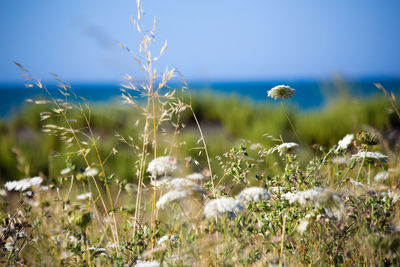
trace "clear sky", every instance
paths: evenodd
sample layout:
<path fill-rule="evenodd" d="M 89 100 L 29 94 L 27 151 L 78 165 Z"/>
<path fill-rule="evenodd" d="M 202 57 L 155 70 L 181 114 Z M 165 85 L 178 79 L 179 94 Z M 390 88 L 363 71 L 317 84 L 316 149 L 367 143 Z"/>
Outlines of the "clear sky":
<path fill-rule="evenodd" d="M 146 21 L 152 21 L 155 16 L 158 22 L 157 35 L 160 46 L 168 39 L 168 51 L 159 64 L 159 68 L 176 66 L 188 80 L 251 80 L 328 78 L 336 74 L 356 78 L 386 76 L 400 78 L 400 0 L 251 0 L 245 1 L 229 0 L 143 0 Z M 125 72 L 139 78 L 138 67 L 131 57 L 116 44 L 118 40 L 137 51 L 139 36 L 130 23 L 130 16 L 136 14 L 135 0 L 0 0 L 0 82 L 22 81 L 19 71 L 11 62 L 18 61 L 38 77 L 47 80 L 51 71 L 72 82 L 118 82 Z"/>

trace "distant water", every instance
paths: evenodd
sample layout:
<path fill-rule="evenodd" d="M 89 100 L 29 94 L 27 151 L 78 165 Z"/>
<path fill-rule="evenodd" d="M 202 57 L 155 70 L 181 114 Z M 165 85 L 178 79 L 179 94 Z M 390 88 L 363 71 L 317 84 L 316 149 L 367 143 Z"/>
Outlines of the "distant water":
<path fill-rule="evenodd" d="M 242 98 L 246 98 L 256 101 L 266 101 L 272 103 L 273 101 L 267 99 L 267 91 L 274 86 L 282 83 L 289 85 L 296 90 L 296 96 L 291 100 L 291 104 L 296 106 L 302 110 L 313 109 L 323 107 L 327 100 L 340 94 L 350 94 L 354 96 L 369 97 L 381 93 L 373 84 L 374 81 L 379 81 L 388 91 L 392 91 L 397 94 L 400 92 L 400 80 L 381 80 L 377 79 L 352 82 L 337 82 L 299 81 L 287 81 L 243 82 L 217 82 L 205 83 L 203 82 L 189 83 L 192 92 L 216 92 L 219 94 L 235 94 Z M 12 84 L 0 84 L 0 117 L 7 117 L 17 112 L 26 101 L 26 99 L 46 98 L 44 92 L 37 88 L 26 88 L 22 85 Z M 92 102 L 103 102 L 111 100 L 120 100 L 121 93 L 119 84 L 76 84 L 74 88 L 77 94 Z M 49 86 L 50 90 L 55 90 L 56 86 Z"/>

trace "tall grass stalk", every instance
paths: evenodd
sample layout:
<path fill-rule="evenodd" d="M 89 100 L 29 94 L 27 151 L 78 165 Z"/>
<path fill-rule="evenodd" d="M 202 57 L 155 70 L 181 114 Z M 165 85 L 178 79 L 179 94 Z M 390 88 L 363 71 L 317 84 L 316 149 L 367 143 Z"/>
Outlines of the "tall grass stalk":
<path fill-rule="evenodd" d="M 23 71 L 27 81 L 33 82 L 34 86 L 36 85 L 39 88 L 44 90 L 49 97 L 52 103 L 56 108 L 54 109 L 55 113 L 59 115 L 63 118 L 67 128 L 61 127 L 63 126 L 51 125 L 51 124 L 42 126 L 49 132 L 54 131 L 59 131 L 64 134 L 71 134 L 73 139 L 78 147 L 78 154 L 82 156 L 87 167 L 88 168 L 92 168 L 87 157 L 88 150 L 83 147 L 77 135 L 77 131 L 73 128 L 67 115 L 68 109 L 72 109 L 74 105 L 68 102 L 68 96 L 70 96 L 70 86 L 64 84 L 64 83 L 58 76 L 54 74 L 56 78 L 60 83 L 59 87 L 63 89 L 58 90 L 65 96 L 65 101 L 62 102 L 64 106 L 61 106 L 57 100 L 53 96 L 46 86 L 38 79 L 32 78 L 28 70 L 20 65 L 21 64 L 15 62 L 16 65 Z M 91 174 L 90 176 L 95 186 L 103 207 L 103 208 L 106 215 L 110 220 L 110 216 L 99 186 L 95 177 Z M 112 237 L 115 244 L 119 244 L 118 239 L 117 226 L 114 212 L 113 214 L 114 225 L 111 228 Z M 84 118 L 88 128 L 90 129 L 90 123 L 86 116 L 86 115 L 78 98 L 73 92 L 71 92 L 75 97 L 78 102 L 79 107 L 78 109 L 81 113 Z M 90 130 L 91 137 L 86 135 L 87 134 L 81 133 L 85 136 L 91 141 L 95 140 L 95 138 L 92 131 Z M 102 165 L 102 162 L 100 158 L 99 152 L 96 145 L 96 153 L 99 158 L 100 165 Z M 112 201 L 111 194 L 109 192 L 108 196 L 111 205 Z M 105 173 L 103 173 L 105 180 L 106 178 Z M 67 142 L 71 142 L 70 138 Z M 113 208 L 112 204 L 110 208 Z"/>
<path fill-rule="evenodd" d="M 374 84 L 377 88 L 383 92 L 388 99 L 391 104 L 391 105 L 395 111 L 399 119 L 400 119 L 400 113 L 397 106 L 396 102 L 396 98 L 393 92 L 391 92 L 390 96 L 389 94 L 383 86 L 379 83 L 374 83 Z"/>

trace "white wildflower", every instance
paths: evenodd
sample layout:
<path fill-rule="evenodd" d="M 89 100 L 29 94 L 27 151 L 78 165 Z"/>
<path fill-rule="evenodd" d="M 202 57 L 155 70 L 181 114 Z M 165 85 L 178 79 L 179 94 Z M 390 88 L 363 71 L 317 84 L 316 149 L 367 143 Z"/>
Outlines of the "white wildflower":
<path fill-rule="evenodd" d="M 5 197 L 6 197 L 7 193 L 4 189 L 0 189 L 0 196 Z"/>
<path fill-rule="evenodd" d="M 239 193 L 237 198 L 239 202 L 243 205 L 245 205 L 249 203 L 250 202 L 257 202 L 265 200 L 268 200 L 270 197 L 270 195 L 266 189 L 259 187 L 249 187 L 244 189 Z"/>
<path fill-rule="evenodd" d="M 273 187 L 269 187 L 268 190 L 269 192 L 274 193 L 282 193 L 284 191 L 282 187 L 276 186 L 271 186 Z"/>
<path fill-rule="evenodd" d="M 388 157 L 378 152 L 365 152 L 361 151 L 351 157 L 352 160 L 363 160 L 365 156 L 365 161 L 370 162 L 379 162 L 384 163 L 388 161 Z"/>
<path fill-rule="evenodd" d="M 295 90 L 285 85 L 278 85 L 269 90 L 267 94 L 269 95 L 267 96 L 275 99 L 275 100 L 279 98 L 283 99 L 288 97 L 291 98 L 294 94 L 295 96 Z"/>
<path fill-rule="evenodd" d="M 283 199 L 287 199 L 291 205 L 293 203 L 297 200 L 297 194 L 292 192 L 288 192 L 286 193 L 281 195 L 281 196 Z"/>
<path fill-rule="evenodd" d="M 89 192 L 88 193 L 84 193 L 77 196 L 76 197 L 77 200 L 86 200 L 91 198 L 92 194 Z"/>
<path fill-rule="evenodd" d="M 315 217 L 315 213 L 314 212 L 306 214 L 305 219 L 310 219 Z"/>
<path fill-rule="evenodd" d="M 194 173 L 187 175 L 186 178 L 192 180 L 201 180 L 205 178 L 205 176 L 201 173 Z"/>
<path fill-rule="evenodd" d="M 298 143 L 291 142 L 287 143 L 284 143 L 277 146 L 272 150 L 277 151 L 280 155 L 281 156 L 285 154 L 289 154 L 297 151 L 299 147 Z"/>
<path fill-rule="evenodd" d="M 307 205 L 305 204 L 309 201 L 310 201 L 314 202 L 319 200 L 320 194 L 324 192 L 324 188 L 316 188 L 308 190 L 298 192 L 296 193 L 292 193 L 290 192 L 283 195 L 282 196 L 287 199 L 288 199 L 290 204 L 297 202 L 301 205 Z"/>
<path fill-rule="evenodd" d="M 136 261 L 135 267 L 157 267 L 161 266 L 159 262 L 157 261 L 147 261 L 137 260 L 137 263 Z"/>
<path fill-rule="evenodd" d="M 243 207 L 240 203 L 240 202 L 232 198 L 222 197 L 224 198 L 215 199 L 211 200 L 205 205 L 204 210 L 204 214 L 206 218 L 211 218 L 220 217 L 226 214 L 230 217 L 235 217 L 238 212 L 243 209 Z"/>
<path fill-rule="evenodd" d="M 26 178 L 21 180 L 15 181 L 10 181 L 5 184 L 5 188 L 9 191 L 24 191 L 32 187 L 34 187 L 38 186 L 42 183 L 43 179 L 42 178 L 37 176 L 37 177 L 30 178 Z"/>
<path fill-rule="evenodd" d="M 336 192 L 329 189 L 321 188 L 316 187 L 312 189 L 295 193 L 289 193 L 282 195 L 284 198 L 288 199 L 290 204 L 297 202 L 303 206 L 310 202 L 317 207 L 323 207 L 327 216 L 331 218 L 333 217 L 341 219 L 344 213 L 344 203 L 340 196 Z"/>
<path fill-rule="evenodd" d="M 344 138 L 339 141 L 338 144 L 336 151 L 337 153 L 340 150 L 344 150 L 348 149 L 348 148 L 351 144 L 354 139 L 354 134 L 347 134 Z"/>
<path fill-rule="evenodd" d="M 303 220 L 300 220 L 296 228 L 297 232 L 301 234 L 301 235 L 304 234 L 304 233 L 307 229 L 309 224 L 309 220 L 305 219 L 301 219 Z"/>
<path fill-rule="evenodd" d="M 192 192 L 189 190 L 174 190 L 167 192 L 167 193 L 160 197 L 156 204 L 156 207 L 162 209 L 166 207 L 169 203 L 181 200 L 186 198 L 192 195 Z"/>
<path fill-rule="evenodd" d="M 49 186 L 45 185 L 43 187 L 42 185 L 39 189 L 39 190 L 44 192 L 49 190 L 51 188 Z"/>
<path fill-rule="evenodd" d="M 374 178 L 375 183 L 376 182 L 380 182 L 385 181 L 389 179 L 389 173 L 387 171 L 384 171 L 377 173 Z"/>
<path fill-rule="evenodd" d="M 250 150 L 259 150 L 263 148 L 263 145 L 259 143 L 255 143 L 250 145 Z"/>
<path fill-rule="evenodd" d="M 153 177 L 161 176 L 169 174 L 173 174 L 173 173 L 181 170 L 181 168 L 179 162 L 176 157 L 172 156 L 164 156 L 156 158 L 149 163 L 147 170 L 147 172 L 150 172 Z"/>
<path fill-rule="evenodd" d="M 164 235 L 164 236 L 160 238 L 157 242 L 158 245 L 162 245 L 165 242 L 169 240 L 172 241 L 177 241 L 178 239 L 175 235 L 167 236 L 169 235 Z"/>
<path fill-rule="evenodd" d="M 349 181 L 350 181 L 350 183 L 356 186 L 365 187 L 369 187 L 360 182 L 356 181 L 355 180 L 351 178 Z"/>
<path fill-rule="evenodd" d="M 170 180 L 170 181 L 168 185 L 169 186 L 172 188 L 177 189 L 191 189 L 197 191 L 204 191 L 201 187 L 194 182 L 188 179 L 182 178 L 177 178 Z"/>
<path fill-rule="evenodd" d="M 154 178 L 151 178 L 150 185 L 155 186 L 158 188 L 163 187 L 168 185 L 172 179 L 174 179 L 175 178 L 171 176 L 168 176 L 164 177 L 159 177 L 155 180 Z"/>
<path fill-rule="evenodd" d="M 385 192 L 383 192 L 380 194 L 386 198 L 390 198 L 393 203 L 397 202 L 400 198 L 400 193 L 399 195 L 398 191 L 393 191 L 390 189 Z"/>
<path fill-rule="evenodd" d="M 340 156 L 338 157 L 333 157 L 331 160 L 332 163 L 340 165 L 345 164 L 347 164 L 349 162 L 349 158 L 343 157 L 344 156 Z"/>
<path fill-rule="evenodd" d="M 65 175 L 71 172 L 72 169 L 68 167 L 69 168 L 66 168 L 62 170 L 61 170 L 60 174 L 63 175 Z"/>
<path fill-rule="evenodd" d="M 194 182 L 188 179 L 184 178 L 174 178 L 172 179 L 161 179 L 155 183 L 157 187 L 162 187 L 167 189 L 180 190 L 184 190 L 188 189 L 193 190 L 200 192 L 204 192 L 204 189 L 202 188 Z M 151 183 L 154 187 L 154 180 L 152 180 Z"/>
<path fill-rule="evenodd" d="M 43 181 L 43 179 L 41 177 L 37 176 L 36 177 L 30 178 L 30 182 L 31 186 L 39 186 Z"/>
<path fill-rule="evenodd" d="M 6 242 L 8 243 L 4 244 L 4 249 L 8 251 L 13 251 L 14 249 L 14 252 L 19 249 L 17 248 L 15 248 L 15 244 L 12 242 Z"/>
<path fill-rule="evenodd" d="M 85 170 L 85 172 L 83 174 L 88 177 L 95 176 L 99 173 L 98 169 L 91 167 L 87 167 Z"/>

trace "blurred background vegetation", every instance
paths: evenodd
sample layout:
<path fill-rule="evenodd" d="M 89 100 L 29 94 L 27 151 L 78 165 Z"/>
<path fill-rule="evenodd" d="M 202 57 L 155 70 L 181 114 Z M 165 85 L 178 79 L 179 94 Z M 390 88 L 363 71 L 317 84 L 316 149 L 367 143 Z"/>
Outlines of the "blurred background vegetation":
<path fill-rule="evenodd" d="M 266 135 L 298 143 L 280 106 L 245 99 L 233 94 L 217 94 L 213 91 L 192 94 L 192 105 L 204 132 L 213 166 L 217 164 L 216 156 L 220 156 L 231 149 L 233 145 L 244 144 L 260 144 L 268 148 L 275 144 Z M 303 143 L 310 148 L 314 144 L 330 147 L 335 144 L 345 135 L 365 128 L 374 129 L 380 133 L 392 150 L 398 149 L 400 124 L 387 99 L 377 89 L 377 94 L 367 98 L 354 98 L 345 93 L 329 100 L 322 109 L 304 110 L 287 105 L 288 112 Z M 70 158 L 78 168 L 84 168 L 85 164 L 69 153 L 77 148 L 68 148 L 58 137 L 41 131 L 42 125 L 56 122 L 57 118 L 53 118 L 44 122 L 40 122 L 40 112 L 48 110 L 49 106 L 31 104 L 27 103 L 19 112 L 8 118 L 3 118 L 0 122 L 0 182 L 41 174 L 54 179 L 66 165 L 66 159 Z M 95 135 L 99 137 L 99 145 L 102 158 L 107 158 L 105 167 L 119 178 L 134 181 L 135 177 L 134 163 L 136 159 L 130 147 L 118 140 L 117 134 L 139 143 L 140 132 L 135 124 L 142 118 L 139 112 L 131 106 L 108 102 L 99 104 L 90 104 L 90 123 Z M 186 125 L 177 136 L 177 141 L 180 145 L 180 149 L 175 149 L 174 152 L 183 162 L 185 157 L 190 156 L 201 163 L 192 171 L 200 171 L 207 166 L 203 155 L 199 155 L 198 144 L 199 134 L 190 112 L 185 111 L 179 120 Z M 160 146 L 161 155 L 170 140 L 170 132 L 167 128 L 164 146 Z M 79 129 L 84 127 L 83 121 L 78 118 L 75 127 Z"/>

